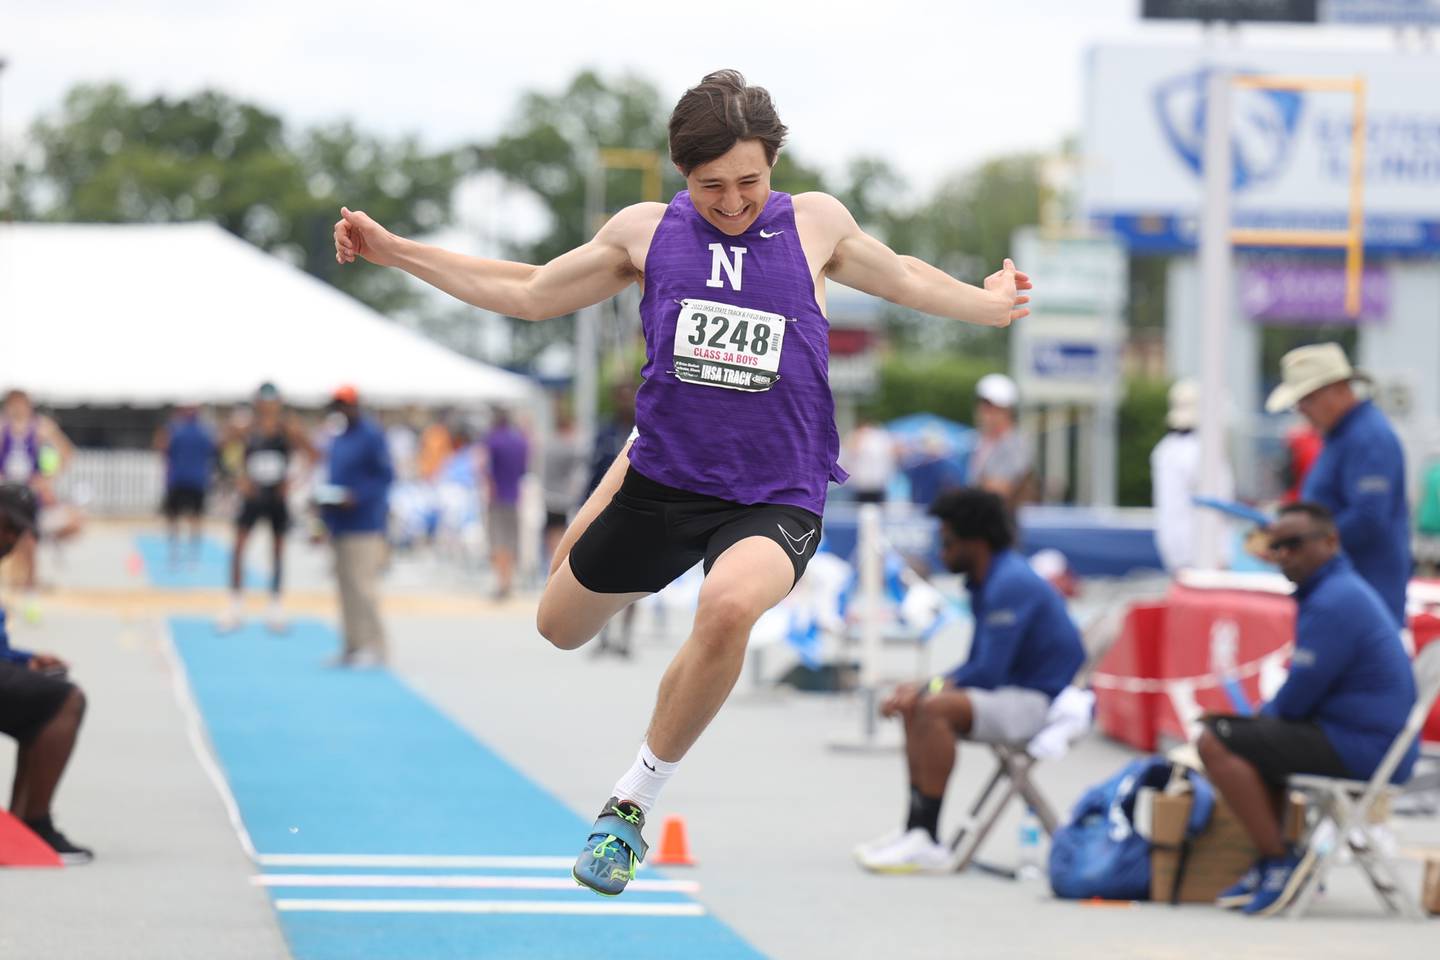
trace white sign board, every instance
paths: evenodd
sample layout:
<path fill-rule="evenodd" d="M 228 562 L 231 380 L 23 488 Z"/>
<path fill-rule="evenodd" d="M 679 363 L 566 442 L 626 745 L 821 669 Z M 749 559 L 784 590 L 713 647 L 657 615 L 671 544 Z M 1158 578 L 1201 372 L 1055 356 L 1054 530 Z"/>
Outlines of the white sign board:
<path fill-rule="evenodd" d="M 1206 77 L 1217 63 L 1240 73 L 1338 77 L 1360 74 L 1368 83 L 1365 194 L 1367 247 L 1397 250 L 1440 250 L 1440 58 L 1396 53 L 1230 50 L 1208 51 L 1200 47 L 1104 46 L 1090 52 L 1086 93 L 1083 208 L 1092 221 L 1125 237 L 1133 249 L 1178 249 L 1194 245 L 1201 199 Z M 1344 225 L 1348 202 L 1353 96 L 1339 92 L 1236 89 L 1233 94 L 1234 220 L 1237 226 L 1338 228 Z"/>
<path fill-rule="evenodd" d="M 1036 287 L 1030 316 L 1015 323 L 1011 333 L 1011 370 L 1025 403 L 1087 403 L 1112 402 L 1118 397 L 1119 355 L 1124 333 L 1123 314 L 1128 282 L 1125 246 L 1113 239 L 1071 237 L 1046 239 L 1035 228 L 1021 228 L 1014 237 L 1014 258 L 1018 268 L 1030 274 Z"/>

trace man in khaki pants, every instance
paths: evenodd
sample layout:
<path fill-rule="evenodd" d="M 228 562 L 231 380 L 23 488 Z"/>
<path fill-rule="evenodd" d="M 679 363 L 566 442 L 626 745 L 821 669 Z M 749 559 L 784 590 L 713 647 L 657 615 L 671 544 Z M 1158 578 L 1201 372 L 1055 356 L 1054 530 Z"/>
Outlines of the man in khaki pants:
<path fill-rule="evenodd" d="M 333 546 L 342 613 L 343 650 L 338 660 L 339 665 L 383 664 L 387 657 L 385 634 L 379 611 L 379 579 L 387 558 L 386 530 L 389 488 L 394 475 L 386 441 L 378 424 L 360 416 L 357 390 L 345 385 L 335 392 L 330 407 L 335 433 L 328 455 L 328 482 L 319 488 L 316 497 Z"/>

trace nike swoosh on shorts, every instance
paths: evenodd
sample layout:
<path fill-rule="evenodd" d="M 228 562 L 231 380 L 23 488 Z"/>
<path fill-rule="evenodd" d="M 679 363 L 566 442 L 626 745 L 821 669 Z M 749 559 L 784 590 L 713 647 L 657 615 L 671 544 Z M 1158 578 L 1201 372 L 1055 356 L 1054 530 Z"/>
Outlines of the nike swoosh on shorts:
<path fill-rule="evenodd" d="M 802 555 L 806 548 L 808 540 L 815 535 L 815 530 L 813 529 L 807 532 L 804 536 L 797 538 L 788 533 L 783 526 L 777 523 L 777 526 L 784 535 L 792 550 L 797 556 Z"/>

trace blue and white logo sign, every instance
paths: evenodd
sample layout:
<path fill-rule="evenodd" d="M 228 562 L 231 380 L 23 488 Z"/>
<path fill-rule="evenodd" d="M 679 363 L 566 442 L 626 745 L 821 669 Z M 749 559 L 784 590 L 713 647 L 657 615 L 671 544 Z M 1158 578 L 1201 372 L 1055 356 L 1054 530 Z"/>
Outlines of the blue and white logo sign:
<path fill-rule="evenodd" d="M 1361 76 L 1367 83 L 1364 186 L 1366 245 L 1373 251 L 1440 251 L 1440 95 L 1440 58 L 1357 51 L 1207 51 L 1191 47 L 1101 46 L 1090 53 L 1087 76 L 1082 206 L 1091 221 L 1126 238 L 1131 249 L 1173 251 L 1193 248 L 1202 191 L 1202 158 L 1208 115 L 1205 91 L 1210 71 L 1222 67 L 1234 73 L 1335 78 Z M 1236 89 L 1231 98 L 1234 220 L 1237 226 L 1321 229 L 1342 228 L 1348 211 L 1354 100 L 1348 92 Z"/>
<path fill-rule="evenodd" d="M 1275 90 L 1236 90 L 1232 100 L 1232 146 L 1233 190 L 1242 191 L 1254 184 L 1263 183 L 1280 175 L 1288 163 L 1304 100 L 1298 92 Z M 1154 107 L 1162 129 L 1170 144 L 1197 177 L 1203 175 L 1203 153 L 1209 112 L 1206 92 L 1212 70 L 1204 69 L 1167 80 L 1157 86 L 1154 93 Z"/>

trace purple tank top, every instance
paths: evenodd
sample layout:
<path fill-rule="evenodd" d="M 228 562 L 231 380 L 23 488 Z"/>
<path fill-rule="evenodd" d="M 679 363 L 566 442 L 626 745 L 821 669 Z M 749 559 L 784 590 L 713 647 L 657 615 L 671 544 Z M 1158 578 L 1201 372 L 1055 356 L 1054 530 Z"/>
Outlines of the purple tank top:
<path fill-rule="evenodd" d="M 40 456 L 38 429 L 32 420 L 23 433 L 13 432 L 7 420 L 0 428 L 0 480 L 13 482 L 26 483 L 39 474 Z"/>
<path fill-rule="evenodd" d="M 828 322 L 816 302 L 810 270 L 799 239 L 790 195 L 772 191 L 760 216 L 743 235 L 729 237 L 696 212 L 686 191 L 671 200 L 647 253 L 641 314 L 648 354 L 635 404 L 639 435 L 630 452 L 631 465 L 648 478 L 679 489 L 745 504 L 788 504 L 822 515 L 828 481 L 843 482 L 846 476 L 837 463 L 839 444 L 828 377 Z"/>

